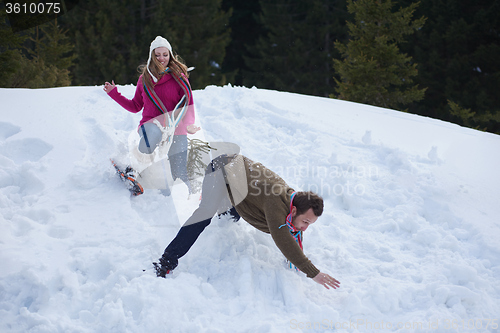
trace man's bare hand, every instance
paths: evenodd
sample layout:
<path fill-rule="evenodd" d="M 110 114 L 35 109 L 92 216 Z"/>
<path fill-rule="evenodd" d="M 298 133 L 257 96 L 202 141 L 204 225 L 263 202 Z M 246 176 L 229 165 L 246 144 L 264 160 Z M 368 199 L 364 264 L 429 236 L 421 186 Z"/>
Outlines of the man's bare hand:
<path fill-rule="evenodd" d="M 323 285 L 325 288 L 330 289 L 329 287 L 336 289 L 340 287 L 340 282 L 327 274 L 321 272 L 312 279 L 319 284 Z"/>

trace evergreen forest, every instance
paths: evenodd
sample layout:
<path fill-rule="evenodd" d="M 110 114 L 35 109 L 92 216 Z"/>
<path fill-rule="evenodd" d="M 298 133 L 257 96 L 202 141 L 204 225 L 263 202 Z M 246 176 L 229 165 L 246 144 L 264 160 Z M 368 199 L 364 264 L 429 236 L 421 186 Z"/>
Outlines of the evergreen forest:
<path fill-rule="evenodd" d="M 460 125 L 500 134 L 500 33 L 500 0 L 244 0 L 73 0 L 74 6 L 64 14 L 41 24 L 19 31 L 13 27 L 4 2 L 0 2 L 0 86 L 10 88 L 42 88 L 75 85 L 101 85 L 106 81 L 114 80 L 116 84 L 136 84 L 139 76 L 138 67 L 147 61 L 150 43 L 158 34 L 168 39 L 174 51 L 190 67 L 196 67 L 189 76 L 193 89 L 202 89 L 208 85 L 227 85 L 253 87 L 341 99 L 389 108 L 453 122 Z"/>

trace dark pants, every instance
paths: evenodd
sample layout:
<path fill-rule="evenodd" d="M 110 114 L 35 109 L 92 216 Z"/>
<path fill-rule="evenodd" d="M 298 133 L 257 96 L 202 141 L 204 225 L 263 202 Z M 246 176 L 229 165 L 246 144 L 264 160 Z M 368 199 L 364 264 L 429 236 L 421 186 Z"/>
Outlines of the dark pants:
<path fill-rule="evenodd" d="M 178 233 L 165 250 L 160 260 L 161 265 L 163 270 L 173 270 L 178 264 L 178 259 L 186 254 L 202 232 L 210 223 L 215 213 L 229 207 L 223 207 L 227 202 L 228 195 L 223 167 L 227 162 L 227 155 L 222 155 L 213 160 L 206 169 L 202 187 L 202 199 L 199 206 L 181 228 Z M 236 221 L 240 218 L 234 207 L 230 207 L 230 213 Z"/>

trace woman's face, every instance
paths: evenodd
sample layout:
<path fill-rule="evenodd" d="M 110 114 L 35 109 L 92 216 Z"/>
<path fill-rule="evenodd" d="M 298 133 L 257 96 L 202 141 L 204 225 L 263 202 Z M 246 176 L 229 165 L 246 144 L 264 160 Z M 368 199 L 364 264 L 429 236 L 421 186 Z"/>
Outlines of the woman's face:
<path fill-rule="evenodd" d="M 164 67 L 168 67 L 168 65 L 170 58 L 170 53 L 167 47 L 159 47 L 155 49 L 154 48 L 154 53 L 156 57 L 156 58 Z"/>

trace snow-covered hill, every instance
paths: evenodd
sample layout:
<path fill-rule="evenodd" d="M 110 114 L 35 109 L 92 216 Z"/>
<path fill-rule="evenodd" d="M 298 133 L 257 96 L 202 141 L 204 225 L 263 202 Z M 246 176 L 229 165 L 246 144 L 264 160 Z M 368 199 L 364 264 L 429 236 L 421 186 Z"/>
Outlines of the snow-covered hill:
<path fill-rule="evenodd" d="M 341 289 L 328 290 L 284 266 L 283 257 L 269 236 L 242 222 L 215 219 L 168 279 L 155 278 L 150 263 L 159 257 L 183 221 L 177 204 L 153 189 L 133 199 L 116 176 L 108 158 L 124 153 L 129 135 L 136 128 L 141 115 L 128 113 L 108 97 L 100 87 L 75 87 L 33 90 L 0 88 L 0 332 L 352 332 L 391 331 L 412 332 L 498 332 L 500 323 L 500 176 L 500 137 L 435 120 L 390 110 L 336 100 L 266 90 L 213 86 L 194 92 L 198 118 L 207 140 L 237 143 L 244 154 L 278 172 L 296 190 L 315 190 L 325 198 L 325 212 L 304 236 L 304 251 L 317 267 L 341 281 Z M 132 98 L 135 86 L 121 86 L 119 91 Z"/>

